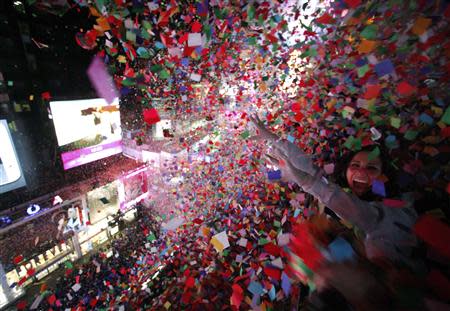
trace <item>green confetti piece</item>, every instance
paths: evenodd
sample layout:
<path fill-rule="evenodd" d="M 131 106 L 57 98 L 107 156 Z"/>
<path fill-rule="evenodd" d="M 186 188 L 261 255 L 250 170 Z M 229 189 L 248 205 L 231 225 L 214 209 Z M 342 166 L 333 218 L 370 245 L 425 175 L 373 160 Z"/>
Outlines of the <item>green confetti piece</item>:
<path fill-rule="evenodd" d="M 127 78 L 125 79 L 120 83 L 124 86 L 131 86 L 135 85 L 135 80 L 131 78 Z"/>
<path fill-rule="evenodd" d="M 263 14 L 259 15 L 258 22 L 259 26 L 264 26 L 265 24 L 265 20 L 263 15 L 261 15 Z"/>
<path fill-rule="evenodd" d="M 358 67 L 357 72 L 359 78 L 363 77 L 370 69 L 369 65 L 365 64 L 367 65 L 361 66 L 363 67 Z"/>
<path fill-rule="evenodd" d="M 222 19 L 221 12 L 220 8 L 216 7 L 214 7 L 214 14 L 218 19 Z"/>
<path fill-rule="evenodd" d="M 151 233 L 151 234 L 147 236 L 147 240 L 151 242 L 155 240 L 156 240 L 156 235 L 155 237 L 154 233 Z"/>
<path fill-rule="evenodd" d="M 168 79 L 170 76 L 169 72 L 165 70 L 163 70 L 159 73 L 159 77 L 162 79 Z"/>
<path fill-rule="evenodd" d="M 150 22 L 146 20 L 143 20 L 142 24 L 145 29 L 150 30 L 152 29 L 152 26 Z"/>
<path fill-rule="evenodd" d="M 264 238 L 262 238 L 258 240 L 258 245 L 264 245 L 269 243 L 270 242 L 266 239 Z"/>
<path fill-rule="evenodd" d="M 418 134 L 418 132 L 417 131 L 409 130 L 404 134 L 404 138 L 411 141 L 416 139 L 416 138 Z"/>
<path fill-rule="evenodd" d="M 353 147 L 355 151 L 358 151 L 362 149 L 362 142 L 361 138 L 358 138 L 354 140 L 354 142 Z"/>
<path fill-rule="evenodd" d="M 391 126 L 397 129 L 400 128 L 401 124 L 401 119 L 399 118 L 392 117 L 391 116 L 390 121 Z"/>
<path fill-rule="evenodd" d="M 208 43 L 211 40 L 212 36 L 212 30 L 211 25 L 207 24 L 203 26 L 203 32 L 205 33 Z"/>
<path fill-rule="evenodd" d="M 156 64 L 158 65 L 154 65 L 150 67 L 151 72 L 156 73 L 160 72 L 163 68 L 162 65 Z"/>
<path fill-rule="evenodd" d="M 378 147 L 374 147 L 376 148 L 370 152 L 368 156 L 368 160 L 370 161 L 375 159 L 375 158 L 379 157 L 380 153 L 380 151 Z"/>
<path fill-rule="evenodd" d="M 369 40 L 373 40 L 377 38 L 376 34 L 377 34 L 378 29 L 376 25 L 372 24 L 367 26 L 363 29 L 363 30 L 360 35 L 364 38 Z"/>
<path fill-rule="evenodd" d="M 143 47 L 139 47 L 136 51 L 136 52 L 140 58 L 142 58 L 146 59 L 150 58 L 150 54 L 149 54 L 148 50 Z"/>
<path fill-rule="evenodd" d="M 352 150 L 353 145 L 354 143 L 354 139 L 356 139 L 352 136 L 350 136 L 350 138 L 349 136 L 344 144 L 344 148 L 345 147 L 348 149 Z"/>
<path fill-rule="evenodd" d="M 146 39 L 150 39 L 150 34 L 144 29 L 142 29 L 140 35 L 142 38 Z"/>
<path fill-rule="evenodd" d="M 73 265 L 70 261 L 66 261 L 65 264 L 66 269 L 73 269 Z"/>
<path fill-rule="evenodd" d="M 247 10 L 247 14 L 248 20 L 253 20 L 255 17 L 255 7 L 254 9 L 253 5 L 250 5 Z"/>
<path fill-rule="evenodd" d="M 166 61 L 165 62 L 165 66 L 169 68 L 173 68 L 175 65 L 176 64 Z"/>
<path fill-rule="evenodd" d="M 441 122 L 445 123 L 446 125 L 450 125 L 450 105 L 446 110 L 444 114 L 441 119 Z"/>
<path fill-rule="evenodd" d="M 136 35 L 135 33 L 131 31 L 127 31 L 126 34 L 126 39 L 129 41 L 136 42 Z"/>

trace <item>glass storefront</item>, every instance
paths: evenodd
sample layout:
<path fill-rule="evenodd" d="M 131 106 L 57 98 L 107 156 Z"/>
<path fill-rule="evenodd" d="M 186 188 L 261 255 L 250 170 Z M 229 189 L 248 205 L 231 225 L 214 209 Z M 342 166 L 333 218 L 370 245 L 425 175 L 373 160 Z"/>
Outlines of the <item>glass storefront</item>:
<path fill-rule="evenodd" d="M 137 200 L 141 200 L 148 195 L 148 167 L 133 172 L 119 180 L 93 190 L 85 195 L 56 207 L 47 209 L 5 232 L 0 237 L 0 267 L 4 268 L 5 285 L 0 288 L 0 305 L 4 305 L 19 296 L 24 294 L 24 288 L 48 275 L 67 260 L 74 261 L 101 246 L 119 232 L 120 225 L 134 220 L 136 211 L 133 207 Z M 34 275 L 28 276 L 30 270 L 34 270 Z M 119 194 L 120 190 L 124 191 L 120 198 Z M 124 209 L 120 208 L 123 203 Z"/>

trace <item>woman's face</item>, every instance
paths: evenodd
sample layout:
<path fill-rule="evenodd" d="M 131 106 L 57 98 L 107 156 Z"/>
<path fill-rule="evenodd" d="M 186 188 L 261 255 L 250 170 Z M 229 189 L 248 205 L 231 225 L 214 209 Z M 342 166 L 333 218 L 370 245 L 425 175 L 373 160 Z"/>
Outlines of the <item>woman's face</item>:
<path fill-rule="evenodd" d="M 368 158 L 369 152 L 365 151 L 361 151 L 354 156 L 350 162 L 347 168 L 346 172 L 346 176 L 349 186 L 356 195 L 360 196 L 371 190 L 372 181 L 378 178 L 382 173 L 382 163 L 379 157 L 369 160 Z"/>

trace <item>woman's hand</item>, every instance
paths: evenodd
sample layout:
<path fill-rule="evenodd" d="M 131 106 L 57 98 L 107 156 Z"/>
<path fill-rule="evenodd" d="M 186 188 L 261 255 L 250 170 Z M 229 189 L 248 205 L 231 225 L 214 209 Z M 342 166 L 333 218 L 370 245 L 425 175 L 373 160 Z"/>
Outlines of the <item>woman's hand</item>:
<path fill-rule="evenodd" d="M 296 145 L 287 141 L 282 142 L 278 142 L 274 144 L 274 148 L 278 150 L 276 151 L 288 158 L 294 167 L 299 170 L 313 176 L 317 173 L 317 169 L 313 163 L 312 156 L 304 152 Z"/>
<path fill-rule="evenodd" d="M 282 179 L 288 182 L 298 183 L 297 184 L 302 187 L 308 187 L 312 185 L 313 181 L 313 177 L 299 169 L 297 169 L 287 157 L 284 153 L 275 148 L 272 155 L 266 155 L 269 161 L 274 165 L 280 168 L 282 175 Z"/>
<path fill-rule="evenodd" d="M 270 131 L 259 118 L 256 114 L 255 115 L 249 116 L 250 121 L 253 123 L 258 131 L 258 134 L 249 138 L 249 139 L 254 140 L 274 140 L 278 139 L 278 136 Z"/>

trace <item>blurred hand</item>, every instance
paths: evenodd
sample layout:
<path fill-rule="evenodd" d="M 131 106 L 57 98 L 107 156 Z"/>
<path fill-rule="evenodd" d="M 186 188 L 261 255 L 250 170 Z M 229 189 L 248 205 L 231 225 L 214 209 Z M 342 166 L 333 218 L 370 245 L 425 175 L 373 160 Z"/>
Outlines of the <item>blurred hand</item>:
<path fill-rule="evenodd" d="M 311 185 L 313 181 L 313 177 L 299 169 L 298 170 L 283 152 L 275 148 L 270 156 L 268 153 L 266 156 L 271 163 L 276 166 L 281 170 L 282 179 L 285 181 L 295 183 L 302 187 L 307 187 Z"/>
<path fill-rule="evenodd" d="M 249 138 L 251 140 L 274 140 L 278 139 L 278 136 L 270 131 L 259 118 L 256 114 L 255 115 L 249 116 L 250 121 L 252 122 L 258 131 L 258 134 Z"/>
<path fill-rule="evenodd" d="M 338 263 L 329 262 L 315 271 L 314 280 L 318 291 L 321 291 L 328 287 L 332 287 L 339 291 L 353 307 L 358 310 L 384 310 L 389 309 L 389 293 L 386 286 L 379 281 L 368 268 L 360 264 L 348 262 Z"/>
<path fill-rule="evenodd" d="M 312 160 L 312 156 L 304 152 L 296 145 L 287 141 L 283 141 L 285 142 L 276 143 L 274 146 L 278 153 L 283 155 L 289 159 L 289 160 L 295 168 L 304 172 L 310 175 L 315 175 L 317 170 Z"/>

